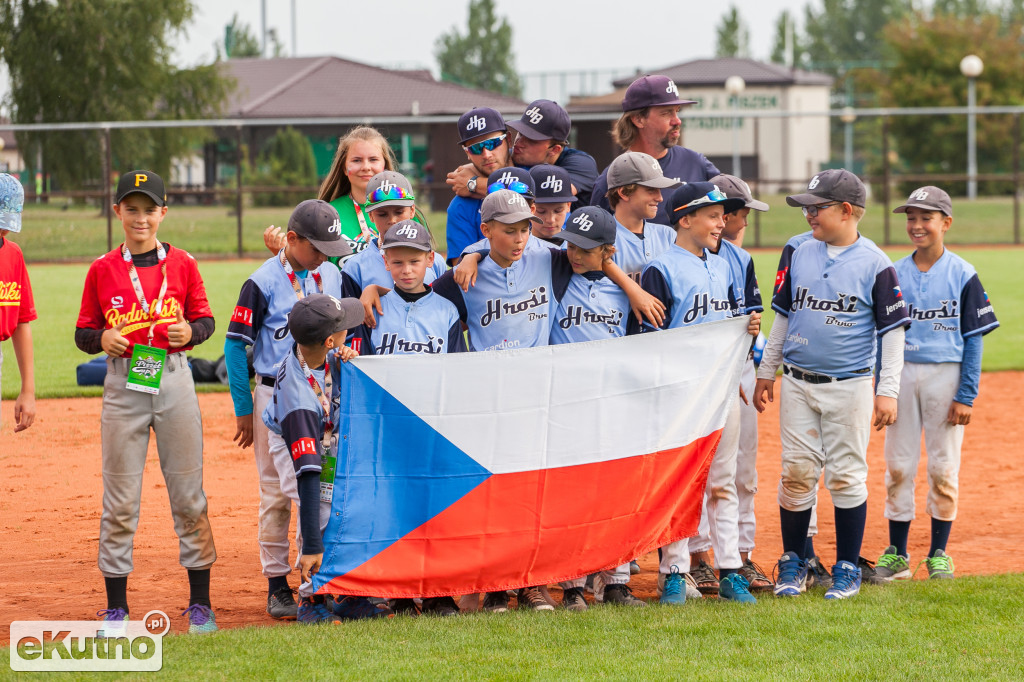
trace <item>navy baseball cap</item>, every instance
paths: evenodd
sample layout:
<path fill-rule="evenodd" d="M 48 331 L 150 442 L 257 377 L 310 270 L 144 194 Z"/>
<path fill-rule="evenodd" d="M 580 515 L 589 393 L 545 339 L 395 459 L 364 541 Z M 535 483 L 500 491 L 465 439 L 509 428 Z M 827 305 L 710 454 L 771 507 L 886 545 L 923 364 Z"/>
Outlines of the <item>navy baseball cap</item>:
<path fill-rule="evenodd" d="M 358 299 L 352 298 L 339 299 L 329 295 L 316 293 L 308 295 L 295 303 L 288 317 L 288 328 L 294 340 L 301 345 L 320 345 L 329 337 L 339 332 L 355 328 L 364 321 L 364 308 Z"/>
<path fill-rule="evenodd" d="M 924 186 L 913 191 L 904 204 L 894 209 L 892 213 L 906 213 L 906 208 L 915 207 L 931 211 L 939 211 L 948 216 L 952 217 L 952 204 L 950 196 L 943 190 L 935 186 Z"/>
<path fill-rule="evenodd" d="M 149 197 L 159 206 L 166 206 L 166 192 L 162 178 L 154 172 L 147 170 L 133 170 L 122 175 L 118 182 L 115 195 L 115 204 L 119 204 L 128 195 L 134 193 L 141 193 Z"/>
<path fill-rule="evenodd" d="M 464 143 L 471 139 L 487 134 L 497 132 L 505 132 L 506 124 L 501 114 L 497 111 L 488 107 L 476 107 L 465 113 L 460 117 L 458 123 L 460 138 L 460 143 Z"/>
<path fill-rule="evenodd" d="M 516 167 L 505 167 L 492 172 L 488 178 L 487 189 L 488 193 L 504 189 L 510 189 L 530 199 L 535 199 L 535 183 L 529 171 Z"/>
<path fill-rule="evenodd" d="M 846 202 L 862 208 L 866 206 L 866 187 L 856 175 L 845 169 L 828 169 L 817 174 L 808 182 L 807 192 L 786 197 L 787 205 L 794 207 L 810 206 L 830 202 L 828 201 Z"/>
<path fill-rule="evenodd" d="M 596 206 L 585 206 L 576 209 L 569 216 L 565 223 L 563 229 L 555 236 L 579 247 L 588 250 L 602 245 L 615 244 L 617 228 L 616 221 L 606 210 Z"/>
<path fill-rule="evenodd" d="M 670 216 L 670 220 L 674 224 L 681 218 L 694 212 L 703 207 L 714 205 L 722 205 L 725 213 L 730 213 L 744 207 L 745 203 L 743 199 L 737 198 L 730 198 L 711 182 L 695 182 L 684 184 L 674 191 L 666 201 L 666 209 Z"/>
<path fill-rule="evenodd" d="M 24 189 L 19 180 L 6 173 L 0 173 L 0 230 L 5 230 L 16 234 L 21 231 L 24 202 Z"/>
<path fill-rule="evenodd" d="M 745 203 L 745 207 L 760 211 L 766 211 L 770 208 L 768 204 L 760 201 L 753 198 L 749 185 L 741 179 L 735 176 L 727 174 L 721 174 L 710 179 L 709 182 L 715 185 L 729 198 L 738 198 L 743 199 Z"/>
<path fill-rule="evenodd" d="M 657 106 L 681 105 L 696 104 L 696 100 L 688 100 L 680 99 L 677 87 L 670 77 L 659 75 L 646 75 L 637 79 L 628 87 L 622 102 L 622 111 L 627 112 Z"/>
<path fill-rule="evenodd" d="M 340 219 L 337 210 L 328 202 L 317 199 L 310 199 L 302 202 L 296 206 L 289 219 L 288 230 L 309 240 L 317 250 L 330 257 L 340 257 L 353 253 L 341 233 Z"/>
<path fill-rule="evenodd" d="M 531 168 L 529 172 L 535 184 L 536 190 L 535 203 L 569 203 L 578 201 L 577 197 L 572 193 L 572 184 L 570 175 L 564 168 L 548 164 L 539 164 Z"/>
<path fill-rule="evenodd" d="M 532 140 L 540 140 L 551 139 L 558 143 L 564 143 L 568 138 L 571 126 L 570 118 L 566 110 L 555 102 L 543 99 L 539 99 L 532 102 L 526 110 L 519 121 L 508 121 L 507 126 L 528 138 Z"/>
<path fill-rule="evenodd" d="M 506 188 L 488 194 L 483 201 L 481 207 L 481 218 L 483 222 L 496 221 L 505 224 L 513 224 L 525 220 L 541 223 L 541 219 L 534 215 L 524 196 Z"/>
<path fill-rule="evenodd" d="M 429 233 L 426 227 L 412 220 L 403 220 L 391 226 L 381 238 L 381 250 L 396 247 L 406 247 L 428 252 L 433 250 Z"/>

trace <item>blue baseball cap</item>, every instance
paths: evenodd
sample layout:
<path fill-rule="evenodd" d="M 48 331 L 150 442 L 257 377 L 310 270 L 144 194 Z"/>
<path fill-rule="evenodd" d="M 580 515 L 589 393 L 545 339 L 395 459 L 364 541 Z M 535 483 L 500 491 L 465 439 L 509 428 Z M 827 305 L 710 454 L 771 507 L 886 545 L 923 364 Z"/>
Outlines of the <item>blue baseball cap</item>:
<path fill-rule="evenodd" d="M 615 243 L 617 229 L 616 220 L 605 210 L 596 206 L 585 206 L 576 209 L 569 216 L 565 223 L 563 229 L 555 236 L 586 250 L 601 246 Z"/>
<path fill-rule="evenodd" d="M 9 174 L 0 172 L 0 229 L 16 233 L 21 231 L 23 209 L 24 205 L 24 188 L 18 180 Z"/>
<path fill-rule="evenodd" d="M 506 124 L 501 114 L 493 108 L 485 107 L 476 107 L 465 113 L 459 118 L 458 125 L 461 144 L 479 136 L 496 132 L 505 132 Z"/>
<path fill-rule="evenodd" d="M 570 118 L 566 110 L 555 102 L 543 99 L 532 101 L 519 121 L 508 121 L 507 126 L 533 141 L 550 139 L 557 143 L 564 143 L 568 139 L 571 127 Z"/>
<path fill-rule="evenodd" d="M 535 183 L 529 171 L 516 167 L 504 167 L 496 170 L 489 175 L 487 185 L 488 193 L 504 189 L 510 189 L 532 200 L 535 196 Z"/>
<path fill-rule="evenodd" d="M 666 209 L 673 225 L 681 218 L 694 212 L 703 207 L 714 205 L 722 205 L 725 213 L 730 213 L 745 207 L 745 200 L 738 198 L 729 198 L 715 185 L 709 182 L 695 182 L 684 184 L 674 191 L 666 201 Z"/>
<path fill-rule="evenodd" d="M 569 203 L 578 201 L 577 197 L 572 193 L 572 184 L 570 175 L 564 168 L 549 164 L 539 164 L 531 168 L 529 172 L 535 184 L 536 190 L 535 203 Z"/>

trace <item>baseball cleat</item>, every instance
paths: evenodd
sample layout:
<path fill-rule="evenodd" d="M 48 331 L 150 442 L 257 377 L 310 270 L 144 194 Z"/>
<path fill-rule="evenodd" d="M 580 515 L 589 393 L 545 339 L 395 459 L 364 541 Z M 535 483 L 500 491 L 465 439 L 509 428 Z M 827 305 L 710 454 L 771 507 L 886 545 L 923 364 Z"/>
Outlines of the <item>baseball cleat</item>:
<path fill-rule="evenodd" d="M 903 579 L 910 578 L 911 574 L 909 564 L 909 557 L 898 554 L 896 550 L 895 546 L 890 545 L 883 553 L 878 560 L 874 571 L 877 582 L 870 579 L 867 581 L 876 584 L 882 584 L 897 579 Z"/>
<path fill-rule="evenodd" d="M 199 604 L 191 604 L 181 615 L 187 615 L 189 619 L 189 634 L 208 634 L 216 632 L 218 628 L 215 621 L 215 617 L 211 608 L 207 606 Z"/>
<path fill-rule="evenodd" d="M 482 610 L 494 613 L 505 613 L 508 609 L 508 602 L 509 598 L 505 590 L 486 593 L 482 606 Z"/>
<path fill-rule="evenodd" d="M 797 596 L 806 590 L 808 571 L 807 564 L 794 553 L 785 553 L 779 559 L 776 569 L 776 580 L 774 591 L 775 596 Z"/>
<path fill-rule="evenodd" d="M 862 575 L 861 570 L 851 563 L 846 561 L 840 561 L 833 568 L 832 574 L 833 582 L 832 586 L 826 591 L 825 598 L 831 600 L 851 598 L 859 593 Z"/>
<path fill-rule="evenodd" d="M 628 585 L 622 584 L 612 584 L 606 586 L 604 590 L 604 603 L 619 606 L 642 607 L 646 606 L 645 602 L 635 597 L 632 593 Z"/>
<path fill-rule="evenodd" d="M 100 610 L 96 615 L 102 618 L 104 625 L 103 629 L 97 631 L 97 638 L 108 638 L 113 639 L 126 636 L 127 626 L 126 624 L 129 619 L 128 612 L 120 608 Z"/>
<path fill-rule="evenodd" d="M 661 589 L 661 595 L 659 600 L 661 604 L 678 605 L 685 603 L 687 595 L 686 592 L 686 584 L 682 574 L 678 572 L 678 568 L 672 565 L 672 572 L 668 574 L 663 574 L 659 576 L 659 581 Z"/>
<path fill-rule="evenodd" d="M 944 550 L 938 549 L 932 557 L 928 557 L 924 561 L 928 571 L 928 575 L 929 579 L 954 579 L 954 566 L 952 558 Z"/>
<path fill-rule="evenodd" d="M 738 573 L 732 573 L 721 579 L 720 584 L 719 599 L 743 603 L 757 603 L 756 598 L 749 592 L 749 584 L 745 577 Z"/>
<path fill-rule="evenodd" d="M 286 586 L 280 588 L 268 596 L 266 611 L 273 618 L 280 620 L 295 620 L 297 617 L 297 605 L 293 596 L 294 590 Z"/>
<path fill-rule="evenodd" d="M 832 584 L 832 577 L 822 563 L 819 557 L 815 556 L 806 561 L 808 572 L 806 586 L 808 589 L 812 587 L 821 587 L 827 590 Z"/>
<path fill-rule="evenodd" d="M 565 588 L 563 593 L 561 605 L 567 610 L 577 612 L 587 611 L 588 606 L 584 596 L 584 592 L 583 588 Z"/>

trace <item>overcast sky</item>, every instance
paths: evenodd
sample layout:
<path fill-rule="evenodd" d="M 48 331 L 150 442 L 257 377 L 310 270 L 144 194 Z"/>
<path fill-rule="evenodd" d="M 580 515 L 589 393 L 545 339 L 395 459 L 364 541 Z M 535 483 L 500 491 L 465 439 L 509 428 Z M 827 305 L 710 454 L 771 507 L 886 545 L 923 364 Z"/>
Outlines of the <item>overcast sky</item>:
<path fill-rule="evenodd" d="M 702 3 L 692 0 L 677 2 L 629 2 L 601 0 L 496 0 L 499 14 L 508 18 L 513 26 L 516 63 L 519 73 L 567 70 L 652 69 L 714 54 L 716 27 L 730 3 Z M 435 39 L 454 25 L 465 31 L 468 0 L 390 0 L 386 2 L 353 2 L 342 0 L 265 0 L 268 28 L 275 28 L 288 56 L 336 55 L 381 66 L 437 69 L 433 53 Z M 214 0 L 197 4 L 197 20 L 179 45 L 178 58 L 182 67 L 212 60 L 215 42 L 223 39 L 224 27 L 235 13 L 259 36 L 261 24 L 261 0 Z M 735 3 L 751 32 L 751 57 L 766 59 L 772 49 L 775 20 L 784 8 L 801 17 L 807 1 L 818 5 L 820 0 L 739 0 Z M 650 8 L 634 20 L 622 16 L 632 8 Z M 295 4 L 297 51 L 292 40 L 292 8 Z"/>

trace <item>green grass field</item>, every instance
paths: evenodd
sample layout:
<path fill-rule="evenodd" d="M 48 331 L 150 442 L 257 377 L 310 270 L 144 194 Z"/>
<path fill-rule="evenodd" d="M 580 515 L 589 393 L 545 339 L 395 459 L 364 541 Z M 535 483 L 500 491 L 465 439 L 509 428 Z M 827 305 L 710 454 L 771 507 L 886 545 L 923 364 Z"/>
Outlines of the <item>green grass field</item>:
<path fill-rule="evenodd" d="M 1024 601 L 1024 573 L 999 576 L 961 578 L 950 582 L 919 581 L 882 588 L 866 586 L 855 600 L 827 603 L 818 589 L 794 600 L 763 597 L 753 606 L 706 601 L 674 607 L 651 605 L 642 609 L 595 606 L 584 614 L 523 612 L 466 615 L 448 619 L 424 617 L 328 626 L 251 627 L 204 636 L 174 636 L 165 640 L 162 679 L 325 679 L 678 680 L 952 680 L 1019 679 L 1024 675 L 1020 639 Z M 122 673 L 107 678 L 128 679 L 133 677 Z M 85 679 L 68 673 L 63 679 Z"/>

